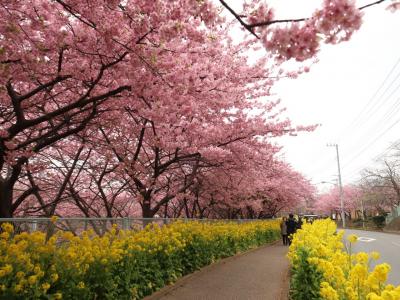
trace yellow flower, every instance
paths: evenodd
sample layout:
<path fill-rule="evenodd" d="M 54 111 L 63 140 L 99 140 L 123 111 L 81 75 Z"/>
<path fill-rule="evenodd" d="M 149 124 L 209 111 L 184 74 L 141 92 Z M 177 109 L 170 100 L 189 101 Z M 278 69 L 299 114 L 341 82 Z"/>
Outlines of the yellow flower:
<path fill-rule="evenodd" d="M 387 280 L 387 276 L 391 268 L 387 263 L 383 263 L 376 266 L 372 274 L 377 280 L 381 282 L 385 282 Z"/>
<path fill-rule="evenodd" d="M 43 283 L 42 286 L 43 291 L 46 292 L 47 292 L 47 290 L 52 286 L 48 283 Z"/>
<path fill-rule="evenodd" d="M 1 227 L 3 230 L 4 231 L 8 233 L 12 233 L 14 230 L 14 228 L 12 224 L 10 223 L 3 223 L 1 226 Z"/>
<path fill-rule="evenodd" d="M 358 237 L 354 234 L 350 234 L 347 238 L 348 241 L 350 241 L 350 243 L 356 243 L 358 239 Z"/>
<path fill-rule="evenodd" d="M 367 300 L 384 300 L 382 297 L 377 295 L 376 293 L 372 292 L 373 293 L 369 293 L 367 296 Z"/>
<path fill-rule="evenodd" d="M 7 263 L 4 267 L 0 268 L 0 277 L 2 277 L 11 273 L 12 273 L 13 269 L 12 265 L 8 264 Z"/>
<path fill-rule="evenodd" d="M 356 259 L 359 263 L 364 264 L 366 264 L 367 263 L 369 258 L 367 253 L 363 252 L 360 252 L 356 254 Z"/>
<path fill-rule="evenodd" d="M 57 281 L 59 277 L 57 273 L 55 273 L 50 276 L 52 282 L 56 282 Z"/>
<path fill-rule="evenodd" d="M 387 286 L 386 284 L 385 290 L 390 291 L 394 290 L 395 288 L 392 284 L 388 284 Z"/>
<path fill-rule="evenodd" d="M 57 216 L 52 216 L 50 219 L 51 223 L 55 224 L 57 222 L 58 218 Z"/>
<path fill-rule="evenodd" d="M 41 272 L 41 269 L 39 265 L 36 265 L 34 268 L 34 273 L 38 274 L 39 273 Z"/>
<path fill-rule="evenodd" d="M 390 268 L 389 264 L 381 264 L 376 266 L 373 271 L 369 271 L 369 262 L 370 258 L 375 260 L 379 259 L 379 253 L 373 252 L 369 254 L 361 252 L 355 254 L 347 253 L 344 249 L 342 241 L 343 235 L 342 231 L 335 234 L 336 228 L 335 224 L 329 220 L 323 220 L 319 221 L 315 221 L 312 225 L 306 224 L 294 235 L 292 243 L 289 249 L 288 257 L 294 267 L 300 267 L 300 251 L 305 248 L 308 253 L 307 262 L 317 267 L 322 275 L 322 282 L 319 291 L 321 298 L 325 300 L 335 300 L 339 299 L 354 300 L 400 300 L 400 286 L 385 285 Z M 351 244 L 356 243 L 358 239 L 356 235 L 352 234 L 346 238 Z"/>
<path fill-rule="evenodd" d="M 378 252 L 374 251 L 370 253 L 370 255 L 372 259 L 377 260 L 380 258 L 380 254 Z"/>
<path fill-rule="evenodd" d="M 356 264 L 352 269 L 350 275 L 351 273 L 351 278 L 354 279 L 355 282 L 359 282 L 361 280 L 365 280 L 367 277 L 368 273 L 367 266 L 362 265 L 360 264 Z"/>
<path fill-rule="evenodd" d="M 0 238 L 4 240 L 8 240 L 10 236 L 10 233 L 6 232 L 2 232 L 0 235 Z"/>
<path fill-rule="evenodd" d="M 15 285 L 14 290 L 16 293 L 20 293 L 18 292 L 22 291 L 23 287 L 21 284 L 17 284 L 18 285 Z"/>
<path fill-rule="evenodd" d="M 332 286 L 330 286 L 328 282 L 322 282 L 321 284 L 320 295 L 324 298 L 322 299 L 331 300 L 339 300 L 338 294 L 337 294 L 336 290 L 334 290 Z"/>
<path fill-rule="evenodd" d="M 383 291 L 381 295 L 382 299 L 387 300 L 395 300 L 399 298 L 396 298 L 393 296 L 391 292 L 387 291 Z"/>
<path fill-rule="evenodd" d="M 80 277 L 91 271 L 94 262 L 104 264 L 103 271 L 108 272 L 107 267 L 124 259 L 135 261 L 137 252 L 145 256 L 147 252 L 155 253 L 161 250 L 167 256 L 181 251 L 185 252 L 198 238 L 205 242 L 213 243 L 230 239 L 242 245 L 258 241 L 259 236 L 265 235 L 269 230 L 273 230 L 276 235 L 279 231 L 279 221 L 267 222 L 262 221 L 243 224 L 220 222 L 210 224 L 204 224 L 200 222 L 175 222 L 167 226 L 150 225 L 144 230 L 118 230 L 115 226 L 108 232 L 101 236 L 96 235 L 93 230 L 76 235 L 70 232 L 59 231 L 46 241 L 46 234 L 41 232 L 14 234 L 3 230 L 3 236 L 8 239 L 0 238 L 0 276 L 13 276 L 15 280 L 6 292 L 22 295 L 26 298 L 35 298 L 40 292 L 42 296 L 50 291 L 48 297 L 54 299 L 66 298 L 67 294 L 61 294 L 62 288 L 55 295 L 52 289 L 56 282 L 61 281 L 57 272 L 65 269 L 67 275 L 66 280 L 71 276 Z M 330 256 L 332 251 L 327 245 L 320 245 L 319 254 Z M 89 288 L 82 282 L 77 281 L 76 287 L 82 289 Z M 327 271 L 333 273 L 337 270 L 331 265 L 327 267 Z M 314 261 L 317 266 L 322 258 L 315 257 Z M 53 223 L 57 221 L 57 217 L 51 217 Z M 321 235 L 313 240 L 315 244 Z M 0 283 L 7 282 L 0 277 Z M 213 261 L 217 259 L 216 256 L 209 259 Z M 7 230 L 12 231 L 10 225 Z M 338 282 L 343 282 L 339 277 Z M 335 240 L 336 246 L 339 241 Z"/>
<path fill-rule="evenodd" d="M 28 278 L 28 282 L 30 285 L 34 285 L 37 281 L 37 276 L 35 275 L 30 276 Z"/>

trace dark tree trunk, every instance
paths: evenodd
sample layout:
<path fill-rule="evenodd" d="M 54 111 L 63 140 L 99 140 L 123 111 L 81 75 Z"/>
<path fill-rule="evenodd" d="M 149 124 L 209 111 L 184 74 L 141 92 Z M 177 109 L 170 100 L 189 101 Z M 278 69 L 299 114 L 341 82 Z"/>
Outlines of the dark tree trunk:
<path fill-rule="evenodd" d="M 0 218 L 11 218 L 13 214 L 12 210 L 13 190 L 7 182 L 1 181 L 0 182 Z"/>
<path fill-rule="evenodd" d="M 144 201 L 142 207 L 142 217 L 145 218 L 152 218 L 154 217 L 154 213 L 152 209 L 151 210 L 150 201 L 146 202 L 147 201 Z"/>
<path fill-rule="evenodd" d="M 153 211 L 151 208 L 151 203 L 149 197 L 146 196 L 144 199 L 142 206 L 142 217 L 146 219 L 143 220 L 143 228 L 147 226 L 148 224 L 152 223 L 152 220 L 146 218 L 153 218 L 155 213 Z"/>

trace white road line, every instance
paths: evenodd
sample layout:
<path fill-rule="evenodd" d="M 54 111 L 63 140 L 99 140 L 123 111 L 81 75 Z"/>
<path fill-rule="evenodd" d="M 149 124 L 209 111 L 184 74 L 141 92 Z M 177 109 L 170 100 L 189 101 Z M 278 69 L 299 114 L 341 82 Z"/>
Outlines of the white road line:
<path fill-rule="evenodd" d="M 400 244 L 395 242 L 390 242 L 393 244 L 399 247 L 400 247 Z"/>
<path fill-rule="evenodd" d="M 371 242 L 376 240 L 377 239 L 365 237 L 358 237 L 358 241 L 363 242 Z"/>

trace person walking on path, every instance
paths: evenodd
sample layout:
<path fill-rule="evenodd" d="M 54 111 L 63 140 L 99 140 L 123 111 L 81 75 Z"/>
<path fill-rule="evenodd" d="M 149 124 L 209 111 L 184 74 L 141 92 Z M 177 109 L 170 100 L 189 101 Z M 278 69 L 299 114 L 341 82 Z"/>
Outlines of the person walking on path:
<path fill-rule="evenodd" d="M 286 217 L 283 217 L 281 223 L 280 222 L 280 227 L 283 243 L 283 245 L 288 245 L 289 241 L 288 242 L 287 227 L 286 223 L 287 219 Z"/>
<path fill-rule="evenodd" d="M 299 215 L 297 225 L 297 229 L 301 229 L 302 225 L 303 225 L 303 221 L 301 217 Z"/>
<path fill-rule="evenodd" d="M 298 226 L 297 223 L 294 218 L 293 214 L 289 214 L 289 218 L 286 222 L 287 232 L 288 239 L 288 243 L 290 246 L 292 239 L 292 235 L 295 233 Z"/>

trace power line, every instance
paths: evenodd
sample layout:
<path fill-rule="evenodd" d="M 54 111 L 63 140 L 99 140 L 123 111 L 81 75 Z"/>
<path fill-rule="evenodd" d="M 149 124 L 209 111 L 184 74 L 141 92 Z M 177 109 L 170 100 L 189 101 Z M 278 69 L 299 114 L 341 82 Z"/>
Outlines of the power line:
<path fill-rule="evenodd" d="M 370 160 L 376 162 L 385 157 L 392 151 L 396 149 L 400 146 L 400 139 L 397 140 L 389 145 L 389 146 L 385 148 L 385 150 L 379 153 L 372 158 Z M 346 176 L 347 177 L 352 177 L 357 174 L 364 169 L 365 169 L 365 166 L 363 166 L 355 169 Z M 344 170 L 348 165 L 343 168 Z"/>
<path fill-rule="evenodd" d="M 379 132 L 381 128 L 381 124 L 386 123 L 392 119 L 400 109 L 400 103 L 397 98 L 392 102 L 391 106 L 386 109 L 386 111 L 382 111 L 384 106 L 396 93 L 400 88 L 400 82 L 382 102 L 376 102 L 382 104 L 380 108 L 369 115 L 365 116 L 365 122 L 372 119 L 373 115 L 378 115 L 377 111 L 380 109 L 382 112 L 382 117 L 374 124 L 370 125 L 368 130 L 366 130 L 364 134 L 359 137 L 353 144 L 358 145 L 360 141 L 364 141 L 368 137 L 373 136 L 374 134 Z M 388 90 L 387 88 L 384 93 L 377 99 L 380 100 L 384 94 L 385 95 Z M 364 124 L 360 124 L 359 127 L 361 128 L 365 128 Z M 400 78 L 400 73 L 394 78 L 396 79 Z M 392 86 L 395 81 L 392 81 L 390 87 Z"/>
<path fill-rule="evenodd" d="M 369 130 L 364 134 L 362 134 L 363 139 L 358 139 L 351 144 L 350 153 L 358 152 L 349 159 L 346 159 L 343 169 L 348 168 L 355 158 L 362 154 L 372 145 L 380 139 L 391 129 L 400 122 L 400 120 L 397 120 L 388 127 L 383 128 L 382 125 L 391 121 L 397 114 L 400 110 L 400 103 L 398 100 L 390 101 L 400 88 L 400 83 L 396 84 L 400 76 L 400 69 L 397 73 L 397 68 L 400 64 L 400 57 L 398 57 L 394 64 L 372 96 L 353 120 L 347 127 L 346 129 L 342 130 L 341 135 L 345 132 L 354 132 L 354 128 L 360 127 L 362 128 L 366 128 L 365 123 L 370 120 L 377 112 L 377 110 L 381 112 L 378 122 L 374 122 L 374 125 L 368 126 Z M 317 173 L 317 169 L 319 173 L 327 173 L 328 169 L 331 164 L 331 159 L 326 158 L 323 160 L 324 165 L 319 164 L 318 169 L 315 168 L 313 173 Z M 367 138 L 369 139 L 375 136 L 369 143 L 360 149 L 359 144 Z M 389 107 L 385 109 L 386 104 L 390 104 Z M 340 142 L 342 145 L 347 143 Z"/>
<path fill-rule="evenodd" d="M 398 120 L 391 124 L 389 127 L 383 128 L 380 124 L 386 124 L 392 120 L 396 116 L 400 110 L 400 98 L 399 98 L 392 102 L 391 106 L 385 111 L 374 125 L 368 127 L 374 131 L 368 130 L 355 142 L 351 144 L 355 146 L 359 145 L 361 141 L 365 141 L 366 137 L 376 136 L 373 140 L 368 143 L 354 155 L 350 159 L 346 159 L 343 169 L 347 168 L 353 160 L 363 153 L 372 145 L 380 139 L 400 121 Z M 372 110 L 379 104 L 383 107 L 396 93 L 400 88 L 400 83 L 388 93 L 395 83 L 400 77 L 400 72 L 392 79 L 378 98 L 375 97 L 379 94 L 383 87 L 385 87 L 386 83 L 394 72 L 396 68 L 400 63 L 400 56 L 395 64 L 391 69 L 378 89 L 351 124 L 352 125 L 359 124 L 368 120 L 377 112 Z M 383 101 L 379 101 L 385 96 L 386 96 Z M 360 117 L 364 115 L 364 120 Z"/>
<path fill-rule="evenodd" d="M 380 101 L 393 85 L 400 77 L 400 72 L 399 72 L 387 87 L 384 92 L 380 95 L 380 97 L 376 99 L 376 101 L 373 106 L 372 105 L 368 111 L 367 111 L 365 116 L 364 117 L 365 120 L 367 120 L 372 116 L 375 114 L 375 109 L 378 104 L 381 106 L 379 107 L 383 107 L 384 105 L 391 97 L 400 87 L 400 84 L 394 89 L 390 95 L 386 97 L 383 101 Z"/>
<path fill-rule="evenodd" d="M 365 143 L 363 142 L 370 137 L 376 136 L 384 136 L 384 135 L 388 129 L 383 128 L 381 124 L 386 124 L 391 121 L 394 117 L 398 116 L 398 114 L 400 111 L 400 98 L 397 98 L 394 102 L 391 107 L 389 107 L 379 119 L 370 126 L 369 125 L 368 130 L 366 130 L 364 134 L 357 138 L 353 145 L 357 146 L 361 143 Z M 400 87 L 400 83 L 398 87 L 399 89 Z M 388 127 L 391 128 L 393 127 Z"/>
<path fill-rule="evenodd" d="M 342 131 L 340 135 L 344 132 L 351 128 L 355 127 L 357 125 L 361 122 L 363 115 L 365 120 L 365 112 L 367 113 L 371 112 L 373 108 L 375 108 L 376 104 L 380 101 L 376 101 L 369 109 L 369 106 L 373 103 L 375 99 L 390 77 L 400 63 L 400 57 L 399 57 L 379 87 L 372 96 L 367 103 L 359 113 L 356 118 L 352 121 L 346 129 Z M 381 96 L 376 100 L 379 100 L 393 84 L 398 78 L 400 76 L 400 72 L 399 72 L 392 81 Z"/>
<path fill-rule="evenodd" d="M 398 119 L 387 128 L 384 131 L 384 133 L 379 135 L 369 143 L 364 146 L 360 151 L 349 160 L 346 161 L 351 161 L 358 157 L 359 156 L 363 153 L 372 145 L 381 138 L 390 130 L 396 125 L 399 123 L 400 123 L 400 119 Z M 347 164 L 349 163 L 345 164 L 343 168 L 344 168 L 349 165 Z"/>

